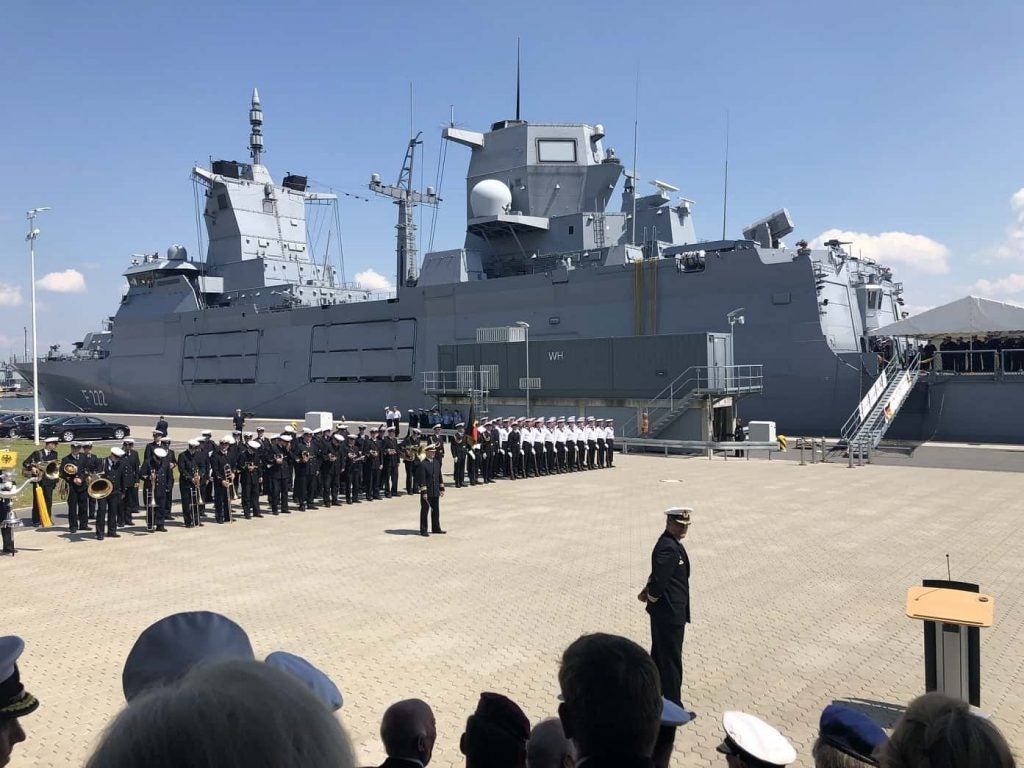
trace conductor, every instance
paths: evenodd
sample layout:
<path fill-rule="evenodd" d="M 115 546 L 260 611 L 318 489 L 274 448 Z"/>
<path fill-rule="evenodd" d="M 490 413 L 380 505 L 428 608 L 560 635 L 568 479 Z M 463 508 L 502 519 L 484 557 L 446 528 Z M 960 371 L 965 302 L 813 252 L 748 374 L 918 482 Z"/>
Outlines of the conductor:
<path fill-rule="evenodd" d="M 444 493 L 444 486 L 440 461 L 436 459 L 437 447 L 435 443 L 428 443 L 425 448 L 425 457 L 418 466 L 416 480 L 420 496 L 420 535 L 425 537 L 429 535 L 427 529 L 428 510 L 431 518 L 431 533 L 438 534 L 447 533 L 440 528 L 439 509 L 439 502 Z"/>
<path fill-rule="evenodd" d="M 673 507 L 665 510 L 666 528 L 653 548 L 651 575 L 637 599 L 644 603 L 650 618 L 652 644 L 650 652 L 661 677 L 663 697 L 681 706 L 682 662 L 682 648 L 685 626 L 690 620 L 689 586 L 690 564 L 687 553 L 681 542 L 686 537 L 691 521 L 692 509 L 687 507 Z M 667 749 L 670 753 L 676 729 L 662 727 L 655 750 Z"/>

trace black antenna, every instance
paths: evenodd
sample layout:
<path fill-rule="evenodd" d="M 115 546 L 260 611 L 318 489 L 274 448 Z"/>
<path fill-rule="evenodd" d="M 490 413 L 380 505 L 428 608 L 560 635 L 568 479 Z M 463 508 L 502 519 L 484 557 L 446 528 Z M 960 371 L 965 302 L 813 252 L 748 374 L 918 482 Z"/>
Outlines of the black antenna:
<path fill-rule="evenodd" d="M 950 556 L 947 552 L 946 556 L 947 566 L 947 579 L 948 581 L 952 581 L 951 577 L 950 562 Z"/>
<path fill-rule="evenodd" d="M 520 38 L 517 37 L 517 62 L 516 85 L 516 108 L 515 117 L 516 121 L 520 121 L 520 42 Z"/>
<path fill-rule="evenodd" d="M 726 113 L 725 138 L 724 180 L 723 197 L 723 212 L 722 235 L 722 240 L 726 240 L 728 193 L 729 157 L 729 109 Z"/>

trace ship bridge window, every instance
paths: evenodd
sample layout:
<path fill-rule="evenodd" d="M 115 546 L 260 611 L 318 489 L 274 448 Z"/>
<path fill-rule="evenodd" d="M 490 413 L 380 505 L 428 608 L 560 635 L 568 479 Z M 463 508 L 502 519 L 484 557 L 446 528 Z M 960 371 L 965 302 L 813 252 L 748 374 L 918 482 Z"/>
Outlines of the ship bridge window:
<path fill-rule="evenodd" d="M 576 141 L 572 139 L 537 139 L 537 154 L 539 162 L 575 163 L 577 159 L 576 150 Z"/>
<path fill-rule="evenodd" d="M 217 197 L 218 208 L 222 210 L 228 208 L 228 198 L 226 193 L 219 193 Z"/>
<path fill-rule="evenodd" d="M 876 310 L 881 308 L 882 300 L 882 292 L 877 289 L 873 290 L 868 290 L 867 295 L 867 305 L 869 309 Z"/>

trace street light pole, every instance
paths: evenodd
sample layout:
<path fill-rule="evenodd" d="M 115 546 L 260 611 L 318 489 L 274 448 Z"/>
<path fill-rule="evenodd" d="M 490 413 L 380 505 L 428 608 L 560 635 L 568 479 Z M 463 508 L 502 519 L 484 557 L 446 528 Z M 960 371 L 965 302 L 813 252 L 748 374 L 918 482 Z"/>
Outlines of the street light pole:
<path fill-rule="evenodd" d="M 34 225 L 34 221 L 37 215 L 51 209 L 47 207 L 38 207 L 27 212 L 27 217 L 30 223 L 29 232 L 26 238 L 30 245 L 31 296 L 32 334 L 33 408 L 34 440 L 36 447 L 40 445 L 39 426 L 39 399 L 37 334 L 36 279 L 34 243 L 40 232 Z"/>
<path fill-rule="evenodd" d="M 524 321 L 517 321 L 515 325 L 524 329 L 525 353 L 526 384 L 525 391 L 525 397 L 526 417 L 530 418 L 530 387 L 531 383 L 530 379 L 529 358 L 529 324 Z"/>

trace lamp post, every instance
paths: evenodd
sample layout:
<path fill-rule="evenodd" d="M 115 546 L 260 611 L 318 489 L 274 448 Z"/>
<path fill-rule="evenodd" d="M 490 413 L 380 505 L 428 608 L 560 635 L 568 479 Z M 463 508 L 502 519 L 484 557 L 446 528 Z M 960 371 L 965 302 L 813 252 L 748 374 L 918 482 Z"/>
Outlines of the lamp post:
<path fill-rule="evenodd" d="M 530 418 L 530 388 L 529 351 L 529 331 L 530 325 L 524 321 L 518 321 L 514 324 L 524 330 L 525 352 L 526 385 L 525 390 L 525 395 L 526 417 Z"/>
<path fill-rule="evenodd" d="M 29 231 L 25 239 L 29 242 L 30 248 L 32 334 L 33 406 L 34 440 L 36 447 L 40 444 L 39 427 L 39 398 L 36 302 L 36 281 L 35 266 L 34 243 L 40 232 L 34 225 L 34 219 L 41 213 L 51 209 L 48 207 L 37 207 L 27 212 L 27 217 L 30 223 Z"/>

